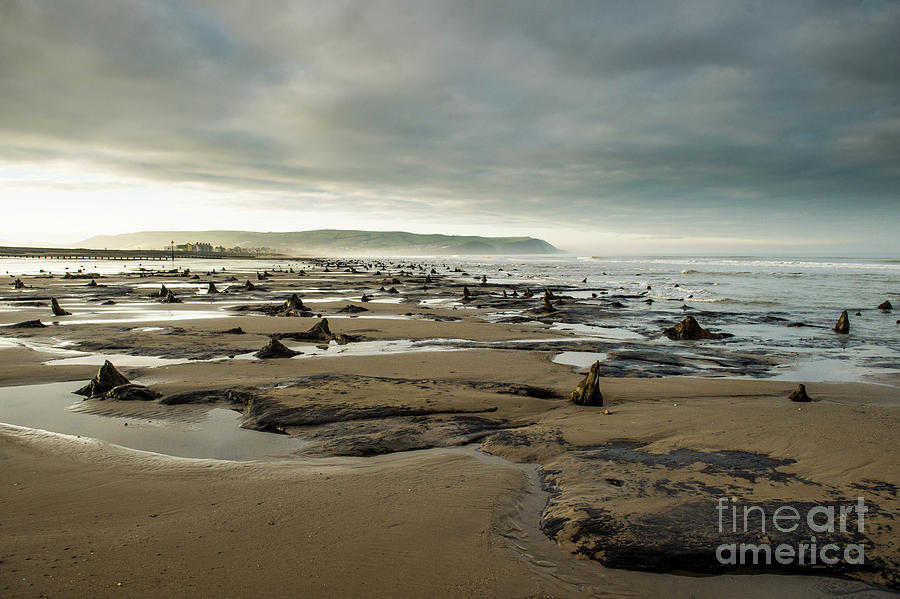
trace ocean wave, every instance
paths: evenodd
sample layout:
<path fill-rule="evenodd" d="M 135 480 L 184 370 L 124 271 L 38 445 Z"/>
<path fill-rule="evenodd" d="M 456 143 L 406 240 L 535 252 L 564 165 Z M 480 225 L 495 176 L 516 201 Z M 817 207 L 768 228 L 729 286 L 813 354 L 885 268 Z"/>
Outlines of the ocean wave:
<path fill-rule="evenodd" d="M 682 301 L 687 304 L 698 303 L 723 304 L 747 305 L 756 306 L 778 306 L 783 304 L 779 301 L 775 300 L 753 299 L 741 299 L 730 297 L 717 297 L 701 296 L 699 297 L 692 293 L 688 293 L 694 297 L 683 295 L 650 294 L 646 296 L 656 301 Z"/>
<path fill-rule="evenodd" d="M 749 271 L 734 271 L 712 270 L 706 270 L 686 269 L 681 271 L 681 274 L 699 274 L 719 276 L 757 276 L 761 273 L 756 273 Z"/>
<path fill-rule="evenodd" d="M 746 305 L 769 306 L 777 306 L 781 304 L 779 301 L 769 300 L 745 300 L 727 297 L 705 298 L 698 298 L 686 298 L 685 302 L 708 303 L 721 303 Z"/>
<path fill-rule="evenodd" d="M 649 257 L 640 258 L 606 257 L 591 256 L 578 258 L 593 261 L 600 261 L 615 264 L 642 264 L 693 265 L 711 267 L 747 267 L 763 269 L 776 268 L 829 269 L 852 269 L 900 271 L 900 260 L 887 258 L 875 259 L 868 261 L 861 259 L 848 259 L 844 262 L 840 259 L 824 259 L 820 261 L 812 259 L 769 259 L 757 257 Z"/>

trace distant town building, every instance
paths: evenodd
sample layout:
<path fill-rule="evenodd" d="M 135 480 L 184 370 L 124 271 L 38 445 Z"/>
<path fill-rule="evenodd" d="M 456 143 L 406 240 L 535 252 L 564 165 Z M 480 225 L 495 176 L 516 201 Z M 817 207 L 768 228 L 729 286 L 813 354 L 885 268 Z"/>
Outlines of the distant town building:
<path fill-rule="evenodd" d="M 248 248 L 237 246 L 229 248 L 220 245 L 216 247 L 207 242 L 200 241 L 175 245 L 175 253 L 181 253 L 204 254 L 222 254 L 248 256 L 269 255 L 273 255 L 278 254 L 272 248 L 264 247 L 252 248 Z M 169 247 L 164 249 L 171 249 L 171 245 Z"/>
<path fill-rule="evenodd" d="M 213 253 L 213 248 L 212 244 L 204 242 L 195 242 L 193 243 L 188 243 L 176 245 L 176 251 L 181 252 L 204 253 Z"/>

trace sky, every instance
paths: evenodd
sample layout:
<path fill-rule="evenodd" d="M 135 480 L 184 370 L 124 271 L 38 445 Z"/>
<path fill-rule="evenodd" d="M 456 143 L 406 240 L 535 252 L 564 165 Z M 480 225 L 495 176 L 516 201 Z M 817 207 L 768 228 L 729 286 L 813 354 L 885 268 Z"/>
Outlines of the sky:
<path fill-rule="evenodd" d="M 0 244 L 66 244 L 95 235 L 159 229 L 297 230 L 339 228 L 460 234 L 536 236 L 570 251 L 603 254 L 693 253 L 897 256 L 900 245 L 900 1 L 624 1 L 432 0 L 384 1 L 0 0 Z"/>

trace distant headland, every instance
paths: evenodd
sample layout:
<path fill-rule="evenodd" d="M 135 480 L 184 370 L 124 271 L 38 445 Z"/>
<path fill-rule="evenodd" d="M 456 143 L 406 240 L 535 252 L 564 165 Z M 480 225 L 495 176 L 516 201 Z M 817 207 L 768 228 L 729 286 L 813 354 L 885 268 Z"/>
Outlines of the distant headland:
<path fill-rule="evenodd" d="M 555 254 L 563 251 L 543 240 L 531 237 L 495 237 L 424 234 L 395 231 L 376 231 L 323 229 L 319 230 L 288 232 L 269 232 L 222 230 L 200 231 L 146 231 L 114 235 L 100 235 L 76 243 L 78 247 L 86 247 L 128 250 L 143 249 L 169 249 L 174 242 L 177 251 L 219 253 L 224 252 L 233 253 L 237 248 L 257 253 L 292 255 L 337 254 L 370 255 L 374 254 L 415 255 L 441 255 L 464 254 L 495 255 L 526 254 Z"/>

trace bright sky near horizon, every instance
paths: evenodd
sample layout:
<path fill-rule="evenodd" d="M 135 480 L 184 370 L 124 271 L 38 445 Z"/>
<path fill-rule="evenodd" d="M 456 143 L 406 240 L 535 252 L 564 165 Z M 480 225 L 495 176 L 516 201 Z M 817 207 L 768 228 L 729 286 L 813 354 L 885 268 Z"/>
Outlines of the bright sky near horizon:
<path fill-rule="evenodd" d="M 560 1 L 290 1 L 0 0 L 0 244 L 72 243 L 90 236 L 158 229 L 300 230 L 334 228 L 490 235 L 532 235 L 573 251 L 613 253 L 870 254 L 887 256 L 900 254 L 900 3 L 891 1 L 687 2 Z"/>

